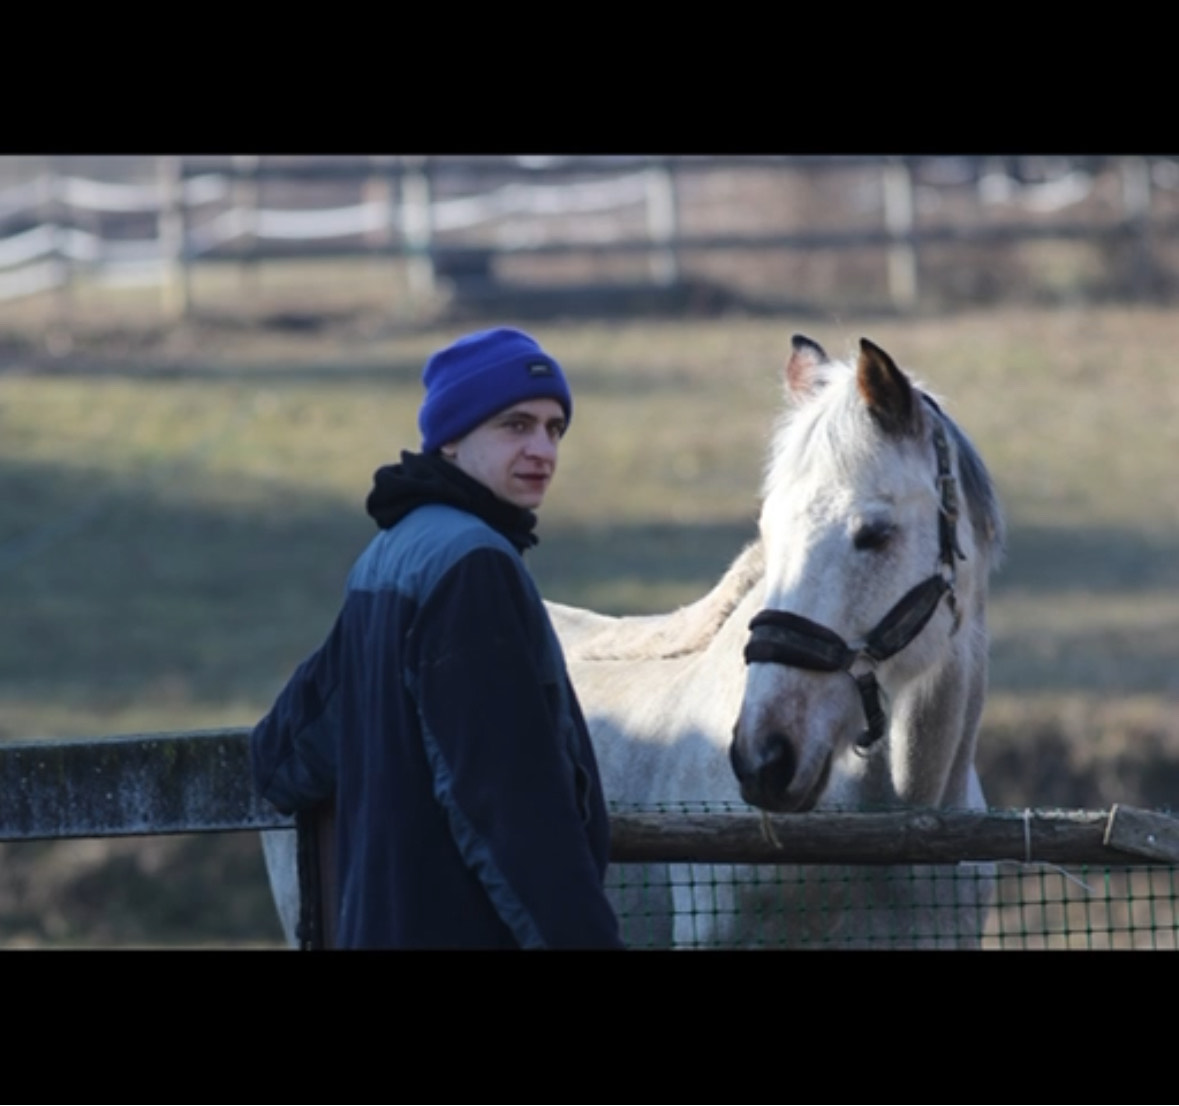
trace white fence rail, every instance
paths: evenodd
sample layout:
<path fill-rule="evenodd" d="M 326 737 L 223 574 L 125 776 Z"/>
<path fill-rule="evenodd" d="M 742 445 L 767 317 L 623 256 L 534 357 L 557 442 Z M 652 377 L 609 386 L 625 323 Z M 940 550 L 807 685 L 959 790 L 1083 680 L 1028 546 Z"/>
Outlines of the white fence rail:
<path fill-rule="evenodd" d="M 888 293 L 895 306 L 909 306 L 919 297 L 917 255 L 921 245 L 942 242 L 1121 237 L 1147 242 L 1151 236 L 1175 234 L 1175 222 L 1156 213 L 1157 196 L 1179 191 L 1179 161 L 1144 157 L 1106 159 L 1121 178 L 1120 213 L 1067 219 L 1094 194 L 1098 173 L 1081 162 L 1062 161 L 1037 182 L 1018 181 L 1002 164 L 967 158 L 915 159 L 852 157 L 513 158 L 401 157 L 305 159 L 270 165 L 258 156 L 228 158 L 212 168 L 205 159 L 162 156 L 154 159 L 151 180 L 113 181 L 82 175 L 69 158 L 43 159 L 31 177 L 0 187 L 0 302 L 64 287 L 80 272 L 103 282 L 160 284 L 173 310 L 190 311 L 190 267 L 212 259 L 394 256 L 416 267 L 416 289 L 427 295 L 446 256 L 475 252 L 484 259 L 507 253 L 647 253 L 654 283 L 675 281 L 679 250 L 826 250 L 870 247 L 888 250 Z M 845 230 L 838 224 L 781 232 L 719 233 L 695 229 L 685 213 L 683 182 L 690 174 L 712 171 L 804 174 L 835 169 L 867 174 L 879 223 Z M 1000 223 L 937 219 L 941 195 L 969 178 L 977 206 L 1014 203 L 1019 218 Z M 361 193 L 356 202 L 283 205 L 259 203 L 263 187 L 277 184 L 338 185 L 337 194 Z M 111 159 L 113 172 L 134 165 L 143 176 L 145 158 Z M 556 238 L 547 218 L 573 216 Z M 107 224 L 122 219 L 122 232 L 114 234 Z M 615 220 L 582 219 L 615 214 Z"/>

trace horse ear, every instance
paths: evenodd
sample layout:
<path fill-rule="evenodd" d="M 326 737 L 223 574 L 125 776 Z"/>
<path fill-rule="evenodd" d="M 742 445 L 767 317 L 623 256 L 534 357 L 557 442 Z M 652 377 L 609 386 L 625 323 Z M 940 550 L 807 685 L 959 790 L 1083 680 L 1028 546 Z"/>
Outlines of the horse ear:
<path fill-rule="evenodd" d="M 811 339 L 800 334 L 795 334 L 792 338 L 793 351 L 785 369 L 785 380 L 788 392 L 793 398 L 802 399 L 811 396 L 823 385 L 825 379 L 819 370 L 830 360 L 824 349 Z"/>
<path fill-rule="evenodd" d="M 914 434 L 918 430 L 913 386 L 905 373 L 899 369 L 887 353 L 866 338 L 861 338 L 857 370 L 858 388 L 873 417 L 885 432 L 894 435 Z"/>

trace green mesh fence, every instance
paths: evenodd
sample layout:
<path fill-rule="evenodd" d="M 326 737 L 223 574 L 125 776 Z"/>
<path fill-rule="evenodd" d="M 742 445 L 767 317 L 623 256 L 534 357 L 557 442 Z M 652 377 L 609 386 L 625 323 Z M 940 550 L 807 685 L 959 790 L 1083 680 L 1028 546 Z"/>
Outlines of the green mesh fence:
<path fill-rule="evenodd" d="M 829 949 L 979 948 L 985 950 L 1101 950 L 1124 949 L 1174 950 L 1179 947 L 1179 898 L 1175 868 L 1166 866 L 1092 867 L 1001 861 L 991 864 L 842 865 L 613 864 L 610 879 L 627 943 L 636 948 L 708 948 L 719 947 Z M 676 813 L 729 810 L 716 805 L 678 804 Z"/>
<path fill-rule="evenodd" d="M 1174 950 L 1179 947 L 1179 911 L 1176 894 L 1176 869 L 1168 867 L 1082 869 L 1067 872 L 1041 867 L 1036 870 L 1004 871 L 998 883 L 996 898 L 985 932 L 983 947 L 1002 949 L 1147 949 Z"/>

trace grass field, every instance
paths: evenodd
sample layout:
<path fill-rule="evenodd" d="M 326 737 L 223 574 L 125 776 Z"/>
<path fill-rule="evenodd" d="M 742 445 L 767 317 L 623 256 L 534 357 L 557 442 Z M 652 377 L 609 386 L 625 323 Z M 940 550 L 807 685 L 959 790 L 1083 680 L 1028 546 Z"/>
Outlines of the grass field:
<path fill-rule="evenodd" d="M 983 312 L 924 319 L 779 318 L 546 323 L 529 326 L 567 365 L 577 406 L 531 564 L 548 597 L 613 612 L 662 610 L 695 597 L 711 584 L 753 531 L 763 450 L 779 403 L 779 373 L 796 330 L 843 354 L 867 334 L 940 395 L 988 460 L 1009 515 L 1009 556 L 992 590 L 992 689 L 984 720 L 980 768 L 993 805 L 1104 807 L 1116 802 L 1171 808 L 1179 794 L 1179 502 L 1173 475 L 1179 455 L 1179 376 L 1171 362 L 1177 325 L 1167 310 L 1097 309 Z M 28 317 L 6 308 L 0 323 L 0 739 L 107 734 L 248 724 L 263 712 L 293 666 L 318 643 L 334 616 L 348 568 L 374 530 L 362 507 L 373 470 L 415 444 L 421 361 L 457 329 L 337 325 L 304 331 L 210 323 L 168 331 L 95 323 L 68 345 L 47 345 Z M 6 846 L 0 854 L 0 944 L 270 943 L 277 937 L 254 838 L 236 837 Z"/>

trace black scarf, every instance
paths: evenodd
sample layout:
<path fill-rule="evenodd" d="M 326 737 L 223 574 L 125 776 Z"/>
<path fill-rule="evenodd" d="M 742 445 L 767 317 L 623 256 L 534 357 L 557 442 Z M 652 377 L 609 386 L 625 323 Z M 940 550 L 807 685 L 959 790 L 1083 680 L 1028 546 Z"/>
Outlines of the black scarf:
<path fill-rule="evenodd" d="M 534 530 L 538 521 L 535 513 L 500 499 L 485 486 L 439 455 L 402 451 L 400 463 L 383 466 L 374 473 L 374 486 L 366 500 L 366 510 L 381 529 L 389 529 L 417 507 L 431 503 L 447 504 L 477 516 L 508 539 L 522 553 L 539 542 Z"/>

